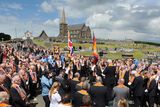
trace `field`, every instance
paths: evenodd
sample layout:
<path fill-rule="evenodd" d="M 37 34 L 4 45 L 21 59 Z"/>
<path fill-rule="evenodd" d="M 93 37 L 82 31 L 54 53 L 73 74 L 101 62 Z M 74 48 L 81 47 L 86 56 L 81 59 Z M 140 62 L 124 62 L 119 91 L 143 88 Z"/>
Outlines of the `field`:
<path fill-rule="evenodd" d="M 112 59 L 122 59 L 122 54 L 124 53 L 120 52 L 112 53 L 107 50 L 109 49 L 120 48 L 124 48 L 128 49 L 133 48 L 134 50 L 133 54 L 132 52 L 134 58 L 141 59 L 146 57 L 145 53 L 156 53 L 160 54 L 160 47 L 151 45 L 143 44 L 126 43 L 121 44 L 114 42 L 115 43 L 97 44 L 97 50 L 103 50 L 107 51 L 108 54 L 107 54 L 102 57 L 106 57 Z M 45 42 L 41 40 L 34 40 L 33 39 L 34 43 L 47 49 L 49 49 L 53 48 L 53 46 L 57 45 L 62 49 L 66 48 L 67 44 L 68 43 L 51 43 Z M 79 46 L 81 46 L 83 50 L 84 49 L 92 49 L 92 44 L 88 43 L 73 43 L 73 45 L 75 48 L 79 48 Z M 92 52 L 90 51 L 75 51 L 75 53 L 83 55 L 92 55 Z"/>

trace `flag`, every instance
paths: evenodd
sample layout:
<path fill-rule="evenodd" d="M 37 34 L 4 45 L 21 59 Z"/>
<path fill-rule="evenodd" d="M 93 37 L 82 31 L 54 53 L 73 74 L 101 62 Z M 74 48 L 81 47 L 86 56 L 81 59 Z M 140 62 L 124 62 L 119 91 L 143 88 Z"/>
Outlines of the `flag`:
<path fill-rule="evenodd" d="M 70 34 L 69 29 L 68 32 L 68 45 L 70 57 L 73 55 L 73 45 Z"/>
<path fill-rule="evenodd" d="M 96 39 L 94 33 L 93 34 L 93 57 L 94 55 L 97 59 L 98 57 L 96 45 Z"/>

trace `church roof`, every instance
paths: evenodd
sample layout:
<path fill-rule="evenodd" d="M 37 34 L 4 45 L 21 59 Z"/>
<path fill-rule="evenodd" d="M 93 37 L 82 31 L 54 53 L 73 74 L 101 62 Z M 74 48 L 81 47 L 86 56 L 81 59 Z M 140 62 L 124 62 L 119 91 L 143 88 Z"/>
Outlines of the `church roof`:
<path fill-rule="evenodd" d="M 46 39 L 48 38 L 48 36 L 45 32 L 44 30 L 43 30 L 39 37 L 39 38 Z"/>
<path fill-rule="evenodd" d="M 84 24 L 76 24 L 74 25 L 69 25 L 68 28 L 70 30 L 80 30 L 86 25 Z"/>
<path fill-rule="evenodd" d="M 86 31 L 91 28 L 88 27 L 90 26 L 84 26 L 86 27 L 83 27 L 82 31 Z"/>

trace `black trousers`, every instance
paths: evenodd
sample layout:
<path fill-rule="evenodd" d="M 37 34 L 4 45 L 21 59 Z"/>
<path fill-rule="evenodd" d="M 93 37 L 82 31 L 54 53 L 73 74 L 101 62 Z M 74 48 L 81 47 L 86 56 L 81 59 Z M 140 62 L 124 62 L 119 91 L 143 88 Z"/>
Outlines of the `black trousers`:
<path fill-rule="evenodd" d="M 155 96 L 151 97 L 153 96 L 149 96 L 148 99 L 149 107 L 154 107 L 154 100 L 155 102 L 154 97 Z"/>
<path fill-rule="evenodd" d="M 50 101 L 48 95 L 47 96 L 43 96 L 43 99 L 45 103 L 45 107 L 49 107 L 50 103 Z"/>
<path fill-rule="evenodd" d="M 30 98 L 32 99 L 36 97 L 37 84 L 38 83 L 33 83 L 30 87 Z"/>
<path fill-rule="evenodd" d="M 134 99 L 134 107 L 141 107 L 142 99 L 142 97 L 140 96 L 135 96 Z"/>

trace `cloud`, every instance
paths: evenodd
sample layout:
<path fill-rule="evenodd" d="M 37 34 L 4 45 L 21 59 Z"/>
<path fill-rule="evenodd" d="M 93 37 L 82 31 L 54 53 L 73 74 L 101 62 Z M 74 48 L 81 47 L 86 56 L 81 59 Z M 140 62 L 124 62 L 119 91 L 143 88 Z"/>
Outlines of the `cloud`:
<path fill-rule="evenodd" d="M 52 12 L 54 9 L 53 5 L 49 3 L 46 1 L 44 1 L 40 6 L 43 11 L 47 13 Z"/>
<path fill-rule="evenodd" d="M 59 23 L 59 18 L 57 18 L 53 20 L 48 19 L 48 20 L 44 22 L 44 26 L 45 25 L 51 26 L 58 27 Z"/>
<path fill-rule="evenodd" d="M 32 32 L 33 36 L 37 37 L 38 36 L 39 36 L 42 31 L 42 30 L 46 30 L 45 31 L 48 35 L 49 36 L 57 36 L 59 31 L 58 30 L 58 26 L 53 27 L 50 25 L 48 24 L 53 21 L 44 21 L 46 22 L 31 20 L 24 22 L 23 22 L 18 18 L 14 16 L 4 16 L 0 15 L 0 32 L 2 32 L 10 34 L 13 38 L 18 37 L 23 37 L 25 32 L 28 30 L 28 31 Z M 58 19 L 56 19 L 52 22 L 58 23 L 55 21 L 58 21 Z M 15 32 L 15 28 L 17 30 Z M 16 36 L 16 32 L 17 31 L 17 34 Z M 46 23 L 46 24 L 43 23 L 47 22 Z"/>
<path fill-rule="evenodd" d="M 92 31 L 95 31 L 95 35 L 100 38 L 113 39 L 121 39 L 130 38 L 138 40 L 138 39 L 142 40 L 142 39 L 146 40 L 146 38 L 160 38 L 160 26 L 159 28 L 160 20 L 160 1 L 158 0 L 102 0 L 80 0 L 82 1 L 76 0 L 43 0 L 41 4 L 37 5 L 39 6 L 38 10 L 40 10 L 38 17 L 40 20 L 33 21 L 32 19 L 29 20 L 25 22 L 26 23 L 19 21 L 21 20 L 13 16 L 0 16 L 0 22 L 2 23 L 0 26 L 0 31 L 2 28 L 5 32 L 8 29 L 9 32 L 14 35 L 14 30 L 15 26 L 19 29 L 21 36 L 26 30 L 30 30 L 33 31 L 33 34 L 37 35 L 44 29 L 50 34 L 48 35 L 54 36 L 58 35 L 59 30 L 59 26 L 58 25 L 60 16 L 57 16 L 57 13 L 61 11 L 64 6 L 64 8 L 66 13 L 67 19 L 68 24 L 72 24 L 76 22 L 81 23 L 85 23 L 90 26 Z M 12 7 L 7 4 L 4 6 L 0 3 L 0 8 L 5 7 L 8 9 L 10 9 L 17 6 Z M 20 7 L 23 9 L 22 5 Z M 14 26 L 9 26 L 12 25 Z"/>
<path fill-rule="evenodd" d="M 93 15 L 87 18 L 86 23 L 88 25 L 93 28 L 106 28 L 106 27 L 109 23 L 109 22 L 112 17 L 112 16 L 106 13 L 102 14 L 104 13 L 96 13 L 98 14 L 93 14 Z"/>
<path fill-rule="evenodd" d="M 149 26 L 149 30 L 150 28 L 154 33 L 155 31 L 157 35 L 158 34 L 160 33 L 160 25 L 159 27 L 160 23 L 160 17 L 158 17 L 156 18 L 151 20 L 148 25 Z"/>
<path fill-rule="evenodd" d="M 100 38 L 121 39 L 125 39 L 126 37 L 138 40 L 138 39 L 142 40 L 143 39 L 149 38 L 160 37 L 158 34 L 160 33 L 160 28 L 158 27 L 160 23 L 160 17 L 159 19 L 160 9 L 160 1 L 147 0 L 143 0 L 139 1 L 140 0 L 81 0 L 81 2 L 78 1 L 80 0 L 48 0 L 48 2 L 52 7 L 52 9 L 56 10 L 61 11 L 63 7 L 65 8 L 67 19 L 71 19 L 78 20 L 85 19 L 86 24 L 90 26 L 92 30 L 94 30 L 96 35 Z M 48 23 L 54 23 L 54 21 L 48 20 Z M 109 36 L 106 35 L 111 35 Z"/>
<path fill-rule="evenodd" d="M 1 3 L 0 6 L 1 9 L 8 9 L 21 10 L 23 9 L 22 5 L 17 3 Z"/>

